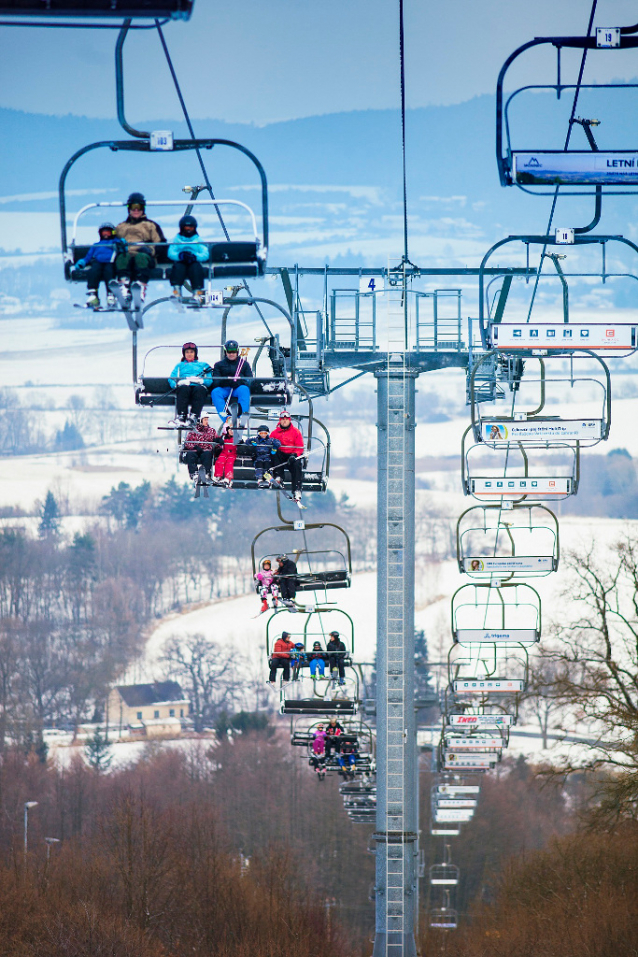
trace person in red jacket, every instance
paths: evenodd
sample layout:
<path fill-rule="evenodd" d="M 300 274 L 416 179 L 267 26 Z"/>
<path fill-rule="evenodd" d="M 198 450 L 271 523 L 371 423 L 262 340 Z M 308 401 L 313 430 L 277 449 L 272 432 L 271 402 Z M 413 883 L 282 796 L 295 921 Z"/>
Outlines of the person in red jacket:
<path fill-rule="evenodd" d="M 215 429 L 209 426 L 209 416 L 207 412 L 202 412 L 196 429 L 187 434 L 183 448 L 183 461 L 187 464 L 190 478 L 194 480 L 200 466 L 204 468 L 207 478 L 211 480 L 211 475 L 213 459 L 214 441 L 217 437 Z"/>
<path fill-rule="evenodd" d="M 280 639 L 276 640 L 270 662 L 269 684 L 275 684 L 277 669 L 283 668 L 283 681 L 288 682 L 290 678 L 291 649 L 294 648 L 294 644 L 290 639 L 290 633 L 283 631 Z"/>
<path fill-rule="evenodd" d="M 221 434 L 216 440 L 216 444 L 222 444 L 222 449 L 215 462 L 213 483 L 218 485 L 222 485 L 228 488 L 232 487 L 235 460 L 237 455 L 237 448 L 234 443 L 232 422 L 231 424 L 230 418 L 223 427 Z"/>
<path fill-rule="evenodd" d="M 291 478 L 291 489 L 295 500 L 300 501 L 303 473 L 302 457 L 305 450 L 303 435 L 299 429 L 292 425 L 290 414 L 284 410 L 280 416 L 278 426 L 271 432 L 271 439 L 279 440 L 280 446 L 274 458 L 274 463 L 271 470 L 277 482 L 282 483 L 284 469 L 288 468 Z"/>

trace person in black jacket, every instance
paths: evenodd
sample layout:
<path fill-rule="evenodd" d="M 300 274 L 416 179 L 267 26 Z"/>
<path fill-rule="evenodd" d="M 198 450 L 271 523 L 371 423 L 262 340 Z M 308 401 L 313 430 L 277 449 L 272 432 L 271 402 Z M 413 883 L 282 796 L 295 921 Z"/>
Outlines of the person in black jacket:
<path fill-rule="evenodd" d="M 338 754 L 340 750 L 341 742 L 341 737 L 344 733 L 344 729 L 335 717 L 332 717 L 325 729 L 326 741 L 326 753 L 329 758 L 332 752 L 333 751 Z"/>
<path fill-rule="evenodd" d="M 242 415 L 247 415 L 250 408 L 250 390 L 248 382 L 253 376 L 251 366 L 244 355 L 239 355 L 238 343 L 234 340 L 228 340 L 224 346 L 225 357 L 213 365 L 213 387 L 211 395 L 213 403 L 221 421 L 225 423 L 228 413 L 228 408 L 233 399 L 237 400 Z"/>
<path fill-rule="evenodd" d="M 277 581 L 284 604 L 290 605 L 294 603 L 294 599 L 296 594 L 297 580 L 297 567 L 295 563 L 285 555 L 281 555 L 277 557 L 278 567 L 274 574 Z"/>
<path fill-rule="evenodd" d="M 340 640 L 338 631 L 332 631 L 330 634 L 330 639 L 326 646 L 328 657 L 329 668 L 333 679 L 338 672 L 340 686 L 345 684 L 345 673 L 344 660 L 346 649 L 344 642 Z"/>

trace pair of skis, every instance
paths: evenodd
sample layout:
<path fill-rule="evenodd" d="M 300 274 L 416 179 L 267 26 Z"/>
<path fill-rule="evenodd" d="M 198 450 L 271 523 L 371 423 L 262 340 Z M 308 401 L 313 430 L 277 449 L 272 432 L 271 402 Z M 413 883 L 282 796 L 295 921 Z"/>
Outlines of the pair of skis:
<path fill-rule="evenodd" d="M 125 293 L 125 287 L 119 281 L 114 279 L 109 282 L 108 287 L 110 291 L 115 297 L 121 309 L 124 313 L 129 327 L 132 331 L 143 328 L 143 320 L 142 316 L 143 306 L 143 285 L 140 281 L 135 281 L 130 284 L 130 299 Z"/>

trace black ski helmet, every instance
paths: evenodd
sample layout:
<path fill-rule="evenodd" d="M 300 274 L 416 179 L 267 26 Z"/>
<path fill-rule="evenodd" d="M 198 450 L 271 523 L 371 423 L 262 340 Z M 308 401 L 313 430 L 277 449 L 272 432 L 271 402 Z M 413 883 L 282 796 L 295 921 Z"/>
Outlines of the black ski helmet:
<path fill-rule="evenodd" d="M 193 342 L 185 342 L 182 347 L 182 360 L 185 361 L 185 351 L 188 349 L 193 349 L 195 352 L 195 359 L 198 360 L 198 350 L 196 344 Z"/>
<path fill-rule="evenodd" d="M 340 638 L 339 637 L 339 632 L 337 631 L 331 631 L 330 633 L 330 637 Z"/>
<path fill-rule="evenodd" d="M 139 192 L 134 192 L 129 195 L 127 202 L 127 208 L 134 204 L 138 204 L 145 207 L 146 203 L 145 198 L 143 194 Z"/>
<path fill-rule="evenodd" d="M 239 349 L 237 341 L 228 339 L 224 345 L 224 350 L 227 355 L 229 351 L 230 352 L 234 352 L 238 353 Z"/>
<path fill-rule="evenodd" d="M 259 434 L 265 431 L 268 435 L 269 434 L 269 430 L 267 426 L 268 425 L 263 424 L 262 425 L 261 424 L 257 430 L 258 435 Z"/>
<path fill-rule="evenodd" d="M 183 228 L 188 226 L 192 227 L 197 231 L 197 221 L 194 216 L 188 215 L 184 215 L 179 221 L 179 230 L 181 234 Z"/>
<path fill-rule="evenodd" d="M 98 230 L 98 234 L 101 236 L 102 231 L 108 229 L 113 233 L 115 233 L 115 227 L 112 223 L 108 222 L 104 222 L 99 226 Z"/>

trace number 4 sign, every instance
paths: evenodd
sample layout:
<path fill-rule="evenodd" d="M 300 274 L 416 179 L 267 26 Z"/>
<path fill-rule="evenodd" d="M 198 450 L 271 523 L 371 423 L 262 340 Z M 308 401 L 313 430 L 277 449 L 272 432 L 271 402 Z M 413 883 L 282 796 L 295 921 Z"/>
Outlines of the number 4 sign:
<path fill-rule="evenodd" d="M 384 281 L 383 277 L 359 276 L 359 292 L 362 294 L 373 294 L 380 291 L 383 291 L 384 287 Z"/>

